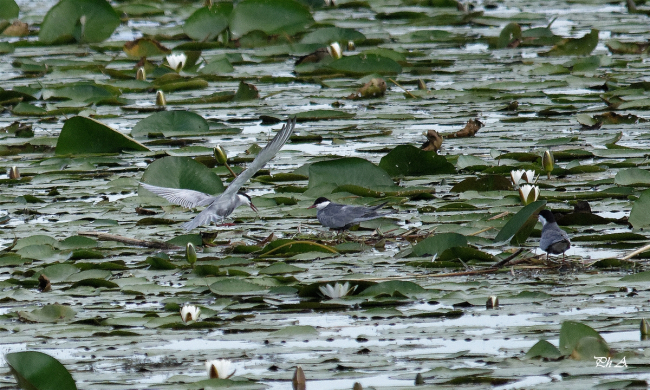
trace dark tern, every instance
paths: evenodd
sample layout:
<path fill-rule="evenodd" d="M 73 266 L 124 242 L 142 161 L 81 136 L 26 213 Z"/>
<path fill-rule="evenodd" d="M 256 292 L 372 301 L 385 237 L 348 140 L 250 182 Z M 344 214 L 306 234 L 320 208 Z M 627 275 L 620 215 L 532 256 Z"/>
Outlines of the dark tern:
<path fill-rule="evenodd" d="M 544 251 L 547 252 L 547 260 L 549 254 L 563 254 L 563 261 L 565 257 L 565 253 L 571 246 L 569 238 L 566 232 L 559 227 L 554 217 L 553 213 L 549 210 L 542 210 L 539 214 L 538 219 L 543 225 L 539 247 Z"/>
<path fill-rule="evenodd" d="M 238 190 L 269 161 L 274 157 L 291 136 L 295 128 L 296 118 L 290 118 L 275 136 L 260 152 L 248 168 L 233 180 L 223 193 L 215 196 L 192 190 L 153 186 L 145 183 L 140 183 L 143 188 L 175 204 L 188 208 L 194 208 L 198 206 L 208 206 L 190 221 L 181 226 L 188 231 L 203 225 L 208 225 L 213 222 L 220 223 L 238 207 L 242 205 L 247 205 L 257 212 L 256 208 L 251 202 L 250 196 Z"/>
<path fill-rule="evenodd" d="M 390 212 L 386 213 L 379 213 L 378 210 L 388 203 L 386 202 L 376 206 L 370 207 L 346 205 L 334 203 L 324 197 L 319 197 L 310 208 L 317 208 L 317 220 L 324 226 L 334 230 L 344 230 L 348 229 L 352 226 L 361 222 L 378 218 L 391 214 Z"/>

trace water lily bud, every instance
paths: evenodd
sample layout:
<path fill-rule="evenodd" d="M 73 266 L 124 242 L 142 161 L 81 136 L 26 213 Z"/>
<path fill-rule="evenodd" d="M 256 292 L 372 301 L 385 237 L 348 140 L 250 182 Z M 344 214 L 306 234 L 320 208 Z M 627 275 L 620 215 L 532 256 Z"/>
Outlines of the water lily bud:
<path fill-rule="evenodd" d="M 211 8 L 213 4 L 212 0 L 205 0 L 204 2 L 204 6 L 208 8 Z"/>
<path fill-rule="evenodd" d="M 232 369 L 232 364 L 229 360 L 223 359 L 217 359 L 219 360 L 206 361 L 205 365 L 209 376 L 211 380 L 215 378 L 220 379 L 227 379 L 234 375 L 236 370 Z"/>
<path fill-rule="evenodd" d="M 519 191 L 520 197 L 523 204 L 527 205 L 537 200 L 539 195 L 540 190 L 538 186 L 527 184 L 523 184 L 525 185 L 520 186 Z"/>
<path fill-rule="evenodd" d="M 20 174 L 18 169 L 16 166 L 12 166 L 9 170 L 8 175 L 10 179 L 18 179 L 20 178 Z"/>
<path fill-rule="evenodd" d="M 220 145 L 216 145 L 213 150 L 213 154 L 218 164 L 222 165 L 226 165 L 227 163 L 227 155 L 226 153 Z"/>
<path fill-rule="evenodd" d="M 159 106 L 166 106 L 166 100 L 163 91 L 158 90 L 156 94 L 156 105 Z"/>
<path fill-rule="evenodd" d="M 303 371 L 301 367 L 297 366 L 292 379 L 292 384 L 293 390 L 305 390 L 306 388 L 306 379 Z"/>
<path fill-rule="evenodd" d="M 338 42 L 334 42 L 328 46 L 328 51 L 330 54 L 334 59 L 338 59 L 342 57 L 342 52 L 340 46 Z"/>
<path fill-rule="evenodd" d="M 424 384 L 424 380 L 422 374 L 420 373 L 419 372 L 416 376 L 415 381 L 415 385 L 417 386 L 422 385 Z"/>
<path fill-rule="evenodd" d="M 499 305 L 498 297 L 494 296 L 490 296 L 487 301 L 486 304 L 486 308 L 489 309 L 497 308 Z"/>
<path fill-rule="evenodd" d="M 355 382 L 353 386 L 353 390 L 363 390 L 363 389 L 362 385 L 358 382 Z"/>
<path fill-rule="evenodd" d="M 347 50 L 350 51 L 354 51 L 356 48 L 354 41 L 350 40 L 347 44 Z"/>
<path fill-rule="evenodd" d="M 428 90 L 426 84 L 423 79 L 418 79 L 418 90 L 424 90 L 424 91 Z"/>
<path fill-rule="evenodd" d="M 190 242 L 188 242 L 186 246 L 186 259 L 189 264 L 193 266 L 194 266 L 194 264 L 197 260 L 197 256 L 196 251 L 194 245 Z"/>
<path fill-rule="evenodd" d="M 543 155 L 542 158 L 542 165 L 543 169 L 547 174 L 547 176 L 550 180 L 551 171 L 552 173 L 554 166 L 554 158 L 550 150 L 546 150 Z"/>
<path fill-rule="evenodd" d="M 641 322 L 640 327 L 640 331 L 642 336 L 646 336 L 650 335 L 650 325 L 646 319 L 642 319 Z"/>
<path fill-rule="evenodd" d="M 189 321 L 197 321 L 199 317 L 200 313 L 200 308 L 197 307 L 193 305 L 185 305 L 181 308 L 180 312 L 183 322 L 186 323 Z"/>
<path fill-rule="evenodd" d="M 136 74 L 136 80 L 146 80 L 146 72 L 144 67 L 139 67 Z"/>

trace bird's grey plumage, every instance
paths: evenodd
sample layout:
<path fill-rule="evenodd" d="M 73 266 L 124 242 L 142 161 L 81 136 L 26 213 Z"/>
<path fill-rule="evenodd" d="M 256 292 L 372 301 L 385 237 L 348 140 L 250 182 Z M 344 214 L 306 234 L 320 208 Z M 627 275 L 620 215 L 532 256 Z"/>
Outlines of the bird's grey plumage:
<path fill-rule="evenodd" d="M 192 190 L 171 188 L 155 186 L 144 183 L 139 183 L 147 190 L 164 198 L 170 202 L 188 208 L 192 208 L 200 206 L 208 206 L 192 220 L 182 225 L 188 231 L 200 226 L 206 225 L 213 222 L 220 223 L 240 205 L 249 204 L 250 200 L 246 195 L 238 194 L 238 190 L 258 171 L 269 161 L 274 157 L 291 136 L 295 128 L 296 118 L 290 118 L 275 136 L 258 154 L 249 167 L 233 180 L 223 193 L 215 196 Z"/>
<path fill-rule="evenodd" d="M 332 229 L 339 230 L 349 229 L 352 226 L 361 222 L 379 218 L 391 214 L 390 212 L 382 213 L 378 212 L 386 203 L 371 207 L 346 205 L 334 203 L 324 198 L 318 198 L 312 207 L 318 208 L 317 217 L 318 221 L 324 226 Z"/>
<path fill-rule="evenodd" d="M 568 234 L 562 229 L 558 225 L 551 211 L 549 210 L 542 210 L 539 215 L 538 219 L 543 225 L 539 247 L 548 254 L 564 254 L 571 246 L 570 240 Z"/>

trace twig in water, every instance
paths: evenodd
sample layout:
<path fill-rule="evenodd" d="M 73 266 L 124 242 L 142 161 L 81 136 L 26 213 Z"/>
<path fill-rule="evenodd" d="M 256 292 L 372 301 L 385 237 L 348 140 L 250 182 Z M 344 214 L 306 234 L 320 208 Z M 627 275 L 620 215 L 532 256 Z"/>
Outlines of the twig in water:
<path fill-rule="evenodd" d="M 404 90 L 411 98 L 418 98 L 415 96 L 409 91 L 403 87 L 401 85 L 391 78 L 388 78 L 389 80 L 390 81 L 396 85 L 400 88 Z"/>
<path fill-rule="evenodd" d="M 628 260 L 637 255 L 646 251 L 650 250 L 650 244 L 638 249 L 627 255 L 622 258 L 621 260 Z"/>
<path fill-rule="evenodd" d="M 155 241 L 147 241 L 116 235 L 101 232 L 93 231 L 81 231 L 77 233 L 82 236 L 87 236 L 94 237 L 102 241 L 114 241 L 119 242 L 130 245 L 141 246 L 150 248 L 163 249 L 180 249 L 181 247 L 163 242 Z"/>

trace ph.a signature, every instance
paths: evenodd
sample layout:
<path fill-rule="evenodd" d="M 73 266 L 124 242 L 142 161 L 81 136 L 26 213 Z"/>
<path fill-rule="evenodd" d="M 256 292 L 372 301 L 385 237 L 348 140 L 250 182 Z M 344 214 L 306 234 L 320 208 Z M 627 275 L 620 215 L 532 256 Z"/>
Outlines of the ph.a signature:
<path fill-rule="evenodd" d="M 596 359 L 596 367 L 601 367 L 605 368 L 614 367 L 623 368 L 627 368 L 626 360 L 624 356 L 616 365 L 612 366 L 612 361 L 610 357 L 598 357 L 594 356 L 594 359 Z"/>

